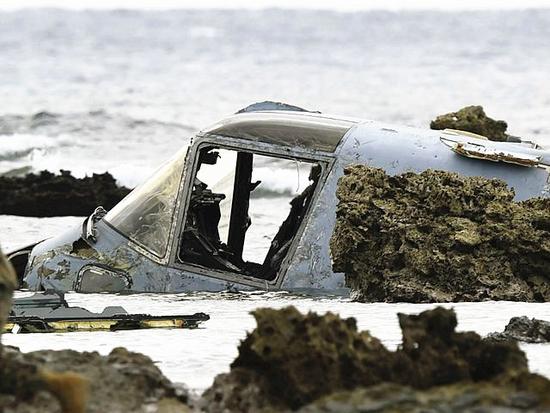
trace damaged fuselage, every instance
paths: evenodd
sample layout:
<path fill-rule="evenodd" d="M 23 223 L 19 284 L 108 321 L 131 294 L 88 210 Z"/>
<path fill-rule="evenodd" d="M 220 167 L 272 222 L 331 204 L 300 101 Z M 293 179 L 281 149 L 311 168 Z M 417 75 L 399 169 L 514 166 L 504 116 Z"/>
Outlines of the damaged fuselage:
<path fill-rule="evenodd" d="M 549 171 L 550 151 L 531 143 L 492 142 L 481 137 L 456 131 L 439 131 L 397 127 L 376 122 L 324 115 L 281 104 L 266 103 L 254 105 L 200 132 L 190 144 L 109 212 L 98 209 L 77 228 L 11 255 L 24 286 L 32 290 L 48 289 L 83 292 L 160 292 L 254 290 L 322 291 L 345 294 L 344 274 L 333 272 L 329 244 L 336 220 L 336 187 L 345 167 L 354 164 L 363 164 L 384 169 L 390 175 L 431 169 L 450 171 L 466 175 L 502 179 L 515 189 L 516 199 L 521 200 L 537 196 L 550 197 Z M 267 194 L 264 182 L 282 180 L 285 171 L 302 178 L 298 189 L 289 197 L 261 198 L 258 194 Z M 279 224 L 268 233 L 257 232 L 261 215 L 270 217 Z"/>

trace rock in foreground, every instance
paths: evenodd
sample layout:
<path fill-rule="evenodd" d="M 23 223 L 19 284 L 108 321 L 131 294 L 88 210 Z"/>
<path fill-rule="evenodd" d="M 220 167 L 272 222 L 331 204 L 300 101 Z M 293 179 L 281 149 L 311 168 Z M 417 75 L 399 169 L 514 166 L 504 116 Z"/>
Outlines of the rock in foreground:
<path fill-rule="evenodd" d="M 300 413 L 363 413 L 367 412 L 386 413 L 494 413 L 548 412 L 548 401 L 541 402 L 541 398 L 535 392 L 523 391 L 523 388 L 534 388 L 541 386 L 548 388 L 548 381 L 542 377 L 532 376 L 519 376 L 497 382 L 460 383 L 443 386 L 439 386 L 426 390 L 418 390 L 410 387 L 391 383 L 386 383 L 366 388 L 360 388 L 352 391 L 336 393 L 323 398 L 299 410 Z M 520 385 L 516 382 L 520 380 L 525 381 Z"/>
<path fill-rule="evenodd" d="M 429 170 L 419 174 L 409 173 L 397 176 L 389 176 L 382 170 L 360 165 L 347 168 L 339 183 L 336 227 L 331 242 L 335 271 L 345 273 L 348 286 L 352 288 L 354 297 L 361 301 L 416 302 L 446 302 L 491 300 L 532 301 L 550 301 L 550 199 L 534 199 L 522 202 L 513 202 L 514 193 L 503 181 L 461 176 L 453 173 Z"/>
<path fill-rule="evenodd" d="M 29 174 L 23 177 L 0 177 L 0 191 L 3 195 L 0 199 L 0 214 L 42 217 L 61 216 L 87 216 L 93 212 L 96 207 L 100 205 L 109 210 L 129 193 L 129 189 L 117 185 L 115 180 L 109 173 L 97 174 L 80 179 L 72 176 L 70 172 L 62 170 L 59 176 L 43 170 L 39 175 Z"/>
<path fill-rule="evenodd" d="M 258 325 L 240 345 L 238 357 L 231 366 L 231 371 L 216 378 L 212 387 L 205 392 L 203 404 L 207 412 L 274 412 L 295 411 L 301 408 L 305 412 L 413 411 L 428 406 L 457 406 L 461 403 L 468 403 L 468 407 L 493 406 L 522 408 L 550 407 L 550 381 L 528 372 L 525 355 L 514 342 L 486 342 L 473 332 L 455 333 L 457 322 L 453 311 L 439 308 L 416 315 L 399 314 L 399 321 L 403 334 L 403 345 L 395 351 L 390 351 L 367 332 L 358 332 L 354 318 L 342 319 L 331 313 L 322 316 L 312 313 L 303 315 L 292 306 L 281 310 L 260 309 L 253 312 Z"/>
<path fill-rule="evenodd" d="M 149 357 L 120 348 L 115 349 L 107 356 L 102 356 L 97 353 L 79 353 L 71 350 L 57 351 L 40 351 L 29 353 L 21 353 L 18 349 L 11 347 L 2 347 L 0 342 L 0 413 L 59 413 L 148 412 L 168 413 L 189 411 L 186 392 L 176 387 L 162 374 Z M 10 308 L 13 290 L 16 286 L 14 271 L 0 251 L 0 334 Z"/>
<path fill-rule="evenodd" d="M 160 371 L 149 357 L 120 348 L 116 348 L 108 356 L 102 356 L 95 352 L 78 352 L 70 350 L 54 351 L 45 350 L 28 353 L 20 353 L 16 348 L 6 347 L 2 356 L 2 384 L 0 384 L 0 406 L 4 406 L 6 412 L 60 412 L 59 402 L 48 388 L 52 386 L 36 384 L 37 377 L 43 377 L 42 371 L 47 371 L 49 380 L 57 375 L 65 377 L 63 386 L 72 386 L 75 380 L 85 380 L 88 388 L 85 412 L 89 413 L 118 412 L 159 412 L 168 411 L 187 412 L 187 394 L 182 390 L 177 389 Z M 178 410 L 162 410 L 170 406 Z M 74 411 L 65 409 L 66 413 Z M 72 375 L 66 376 L 69 371 Z"/>
<path fill-rule="evenodd" d="M 455 129 L 469 132 L 484 136 L 490 140 L 497 141 L 509 141 L 507 140 L 517 141 L 518 139 L 505 133 L 507 128 L 507 123 L 502 120 L 495 120 L 487 116 L 484 111 L 482 106 L 467 106 L 458 111 L 438 116 L 435 120 L 431 121 L 430 128 L 435 130 L 450 129 Z"/>
<path fill-rule="evenodd" d="M 511 319 L 503 332 L 489 334 L 488 339 L 501 341 L 506 340 L 515 340 L 530 343 L 550 343 L 550 322 L 536 319 L 530 319 L 525 316 L 521 317 L 513 317 Z"/>

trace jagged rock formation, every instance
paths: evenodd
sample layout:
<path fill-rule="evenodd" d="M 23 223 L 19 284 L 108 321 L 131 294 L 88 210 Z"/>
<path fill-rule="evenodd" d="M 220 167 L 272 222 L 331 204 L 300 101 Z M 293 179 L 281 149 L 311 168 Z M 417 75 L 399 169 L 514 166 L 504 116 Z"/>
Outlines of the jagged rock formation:
<path fill-rule="evenodd" d="M 409 173 L 397 176 L 389 176 L 382 170 L 358 165 L 347 168 L 338 185 L 337 222 L 331 243 L 335 272 L 345 272 L 348 286 L 352 288 L 354 298 L 361 301 L 418 302 L 442 302 L 500 300 L 525 301 L 550 301 L 550 199 L 533 199 L 522 202 L 513 202 L 514 192 L 502 181 L 476 177 L 466 177 L 447 172 L 429 170 L 419 174 Z"/>
<path fill-rule="evenodd" d="M 473 406 L 490 405 L 506 407 L 537 406 L 550 406 L 550 381 L 528 372 L 525 355 L 514 342 L 500 342 L 483 341 L 475 332 L 455 333 L 457 321 L 453 311 L 439 308 L 410 316 L 399 313 L 399 320 L 403 333 L 403 344 L 397 351 L 391 352 L 367 332 L 358 332 L 354 319 L 342 319 L 331 313 L 322 316 L 312 313 L 303 316 L 293 306 L 281 310 L 260 309 L 253 312 L 258 325 L 239 346 L 239 354 L 229 373 L 218 376 L 203 396 L 203 406 L 207 412 L 269 412 L 294 411 L 303 407 L 303 412 L 369 411 L 367 402 L 381 409 L 385 406 L 400 407 L 403 402 L 406 409 L 392 411 L 409 411 L 429 404 L 445 406 L 445 402 L 455 406 L 464 398 Z"/>
<path fill-rule="evenodd" d="M 487 336 L 487 339 L 500 341 L 507 340 L 515 340 L 530 343 L 550 343 L 550 322 L 536 319 L 530 319 L 525 316 L 520 317 L 515 317 L 511 318 L 508 324 L 503 332 L 499 332 L 493 333 Z"/>
<path fill-rule="evenodd" d="M 431 121 L 430 128 L 435 130 L 450 129 L 455 129 L 475 133 L 486 137 L 490 140 L 497 141 L 516 141 L 519 139 L 505 133 L 507 128 L 507 123 L 502 120 L 495 120 L 487 116 L 484 111 L 482 106 L 467 106 L 458 111 L 438 116 L 435 120 Z"/>
<path fill-rule="evenodd" d="M 92 213 L 97 206 L 101 205 L 108 210 L 114 206 L 130 192 L 128 188 L 118 186 L 110 173 L 96 174 L 81 179 L 73 177 L 69 171 L 62 170 L 59 176 L 43 170 L 39 175 L 29 174 L 23 177 L 6 177 L 0 176 L 0 192 L 2 196 L 0 200 L 0 214 L 44 217 L 57 216 L 87 216 Z"/>
<path fill-rule="evenodd" d="M 231 374 L 218 376 L 212 388 L 206 392 L 205 397 L 208 402 L 208 411 L 215 412 L 228 408 L 232 411 L 255 411 L 271 405 L 281 409 L 299 407 L 337 389 L 355 387 L 361 382 L 370 381 L 375 382 L 379 380 L 377 369 L 368 370 L 369 365 L 375 365 L 381 357 L 388 353 L 378 340 L 372 337 L 368 332 L 358 333 L 354 319 L 341 320 L 337 315 L 329 313 L 322 317 L 312 313 L 304 316 L 292 306 L 281 310 L 267 309 L 260 309 L 253 312 L 258 326 L 244 341 L 239 348 L 239 355 L 232 365 Z"/>

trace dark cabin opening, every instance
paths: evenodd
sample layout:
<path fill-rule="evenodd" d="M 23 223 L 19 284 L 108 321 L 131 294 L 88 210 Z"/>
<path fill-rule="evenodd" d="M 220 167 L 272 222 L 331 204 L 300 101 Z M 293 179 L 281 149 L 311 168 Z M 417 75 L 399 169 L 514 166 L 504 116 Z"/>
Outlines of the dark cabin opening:
<path fill-rule="evenodd" d="M 317 163 L 293 159 L 286 159 L 208 146 L 201 149 L 198 155 L 198 165 L 195 172 L 191 197 L 188 207 L 186 222 L 182 234 L 179 255 L 180 261 L 213 269 L 232 272 L 267 280 L 274 280 L 308 210 L 321 174 L 321 166 Z"/>

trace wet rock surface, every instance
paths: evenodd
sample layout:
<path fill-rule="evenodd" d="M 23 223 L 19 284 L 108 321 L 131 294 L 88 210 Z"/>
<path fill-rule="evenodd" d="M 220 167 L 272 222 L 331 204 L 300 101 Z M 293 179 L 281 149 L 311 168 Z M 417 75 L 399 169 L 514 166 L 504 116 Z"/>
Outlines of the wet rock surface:
<path fill-rule="evenodd" d="M 367 332 L 358 333 L 354 319 L 341 320 L 337 315 L 328 313 L 324 317 L 313 313 L 304 316 L 292 306 L 281 310 L 261 309 L 252 312 L 259 326 L 245 338 L 239 348 L 239 355 L 233 363 L 231 373 L 217 377 L 212 387 L 205 394 L 209 411 L 213 412 L 228 409 L 232 411 L 247 411 L 252 407 L 259 409 L 268 406 L 280 408 L 296 408 L 316 399 L 322 395 L 335 390 L 355 387 L 362 382 L 375 382 L 380 380 L 377 376 L 380 372 L 375 368 L 369 370 L 369 366 L 375 366 L 387 352 L 378 340 L 374 338 Z"/>
<path fill-rule="evenodd" d="M 504 120 L 494 120 L 486 115 L 482 106 L 467 106 L 458 111 L 438 116 L 435 120 L 431 121 L 430 128 L 435 130 L 454 129 L 465 131 L 481 135 L 493 141 L 518 141 L 518 138 L 506 134 L 507 124 Z"/>
<path fill-rule="evenodd" d="M 550 406 L 550 381 L 540 376 L 528 373 L 526 357 L 515 342 L 493 342 L 483 340 L 473 332 L 455 333 L 457 322 L 454 311 L 438 308 L 415 315 L 399 314 L 399 321 L 403 334 L 403 345 L 395 351 L 390 351 L 367 332 L 358 332 L 354 319 L 342 319 L 330 313 L 322 316 L 312 313 L 303 315 L 291 306 L 282 310 L 260 309 L 253 312 L 259 326 L 240 344 L 239 353 L 228 374 L 219 375 L 203 396 L 203 408 L 209 412 L 236 412 L 253 411 L 260 412 L 293 411 L 313 412 L 418 411 L 427 407 L 438 407 L 444 409 L 439 411 L 464 411 L 460 407 L 508 407 L 520 410 Z"/>
<path fill-rule="evenodd" d="M 23 177 L 10 177 L 0 176 L 0 191 L 3 195 L 0 199 L 0 214 L 42 217 L 61 216 L 87 216 L 93 212 L 96 207 L 100 205 L 107 209 L 111 208 L 130 192 L 128 188 L 118 186 L 114 178 L 109 173 L 99 174 L 94 174 L 90 177 L 80 178 L 73 177 L 70 172 L 62 170 L 60 175 L 53 174 L 47 171 L 43 171 L 39 174 L 29 174 Z"/>
<path fill-rule="evenodd" d="M 352 391 L 335 393 L 325 397 L 299 410 L 300 413 L 362 413 L 369 412 L 392 413 L 400 412 L 415 413 L 505 413 L 526 412 L 547 412 L 548 401 L 541 401 L 541 397 L 534 392 L 524 391 L 522 387 L 533 387 L 542 386 L 548 389 L 548 385 L 543 378 L 524 375 L 497 382 L 469 383 L 461 383 L 435 387 L 427 390 L 419 390 L 406 386 L 390 383 L 386 383 L 366 388 L 360 388 Z M 521 380 L 525 381 L 521 386 L 516 383 Z"/>
<path fill-rule="evenodd" d="M 514 317 L 511 319 L 503 332 L 493 333 L 487 336 L 487 339 L 500 341 L 509 340 L 515 340 L 530 343 L 550 343 L 550 322 L 536 319 L 530 319 L 527 317 L 524 316 L 520 317 Z"/>
<path fill-rule="evenodd" d="M 360 165 L 347 168 L 338 185 L 337 223 L 331 242 L 334 271 L 346 273 L 346 281 L 355 299 L 361 301 L 416 302 L 441 302 L 503 300 L 534 302 L 550 301 L 550 199 L 533 199 L 522 202 L 513 202 L 514 193 L 503 181 L 461 176 L 453 173 L 429 170 L 419 174 L 409 173 L 397 176 L 389 176 L 382 170 Z"/>
<path fill-rule="evenodd" d="M 40 385 L 40 380 L 44 381 L 42 372 L 47 369 L 51 378 L 61 374 L 69 386 L 74 385 L 74 380 L 85 381 L 88 395 L 85 405 L 85 412 L 150 412 L 165 411 L 162 406 L 178 407 L 178 412 L 190 411 L 187 405 L 188 397 L 185 390 L 177 388 L 162 374 L 149 357 L 120 348 L 115 348 L 108 356 L 102 356 L 95 352 L 86 352 L 80 353 L 72 350 L 52 351 L 47 350 L 28 353 L 22 353 L 12 347 L 5 347 L 3 356 L 6 360 L 0 388 L 0 403 L 4 405 L 7 412 L 55 412 L 60 411 L 60 404 L 51 391 L 46 392 L 51 386 Z M 5 385 L 9 377 L 11 384 L 7 389 Z M 62 411 L 73 412 L 71 408 Z M 67 379 L 67 372 L 71 372 Z"/>

